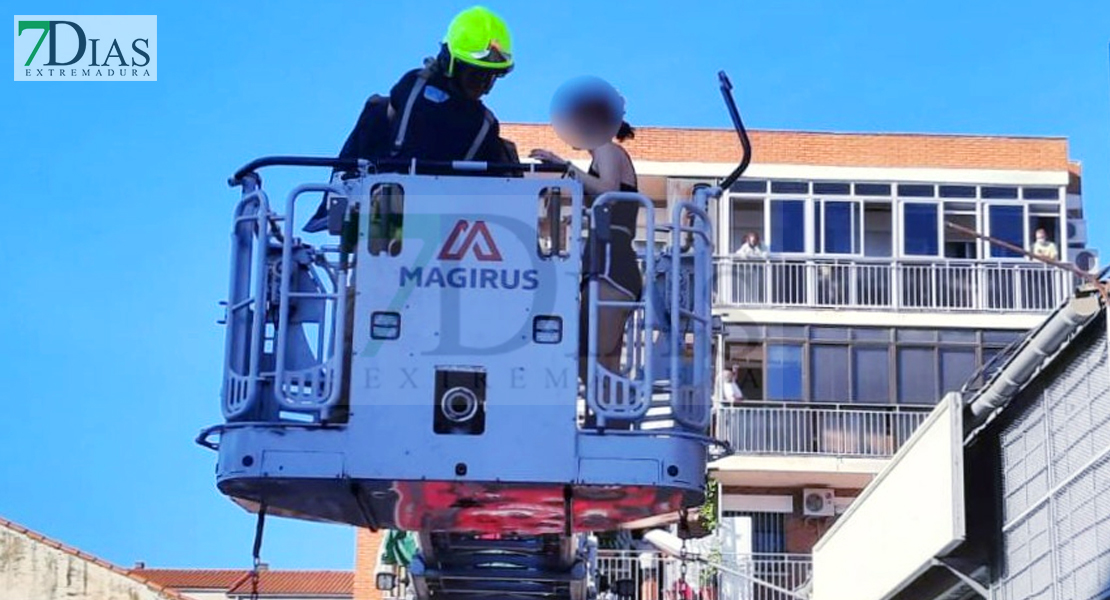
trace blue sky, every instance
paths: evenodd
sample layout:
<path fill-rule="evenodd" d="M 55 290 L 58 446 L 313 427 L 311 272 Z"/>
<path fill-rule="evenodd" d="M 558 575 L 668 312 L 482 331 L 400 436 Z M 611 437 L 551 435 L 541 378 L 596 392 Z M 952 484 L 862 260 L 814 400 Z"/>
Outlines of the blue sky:
<path fill-rule="evenodd" d="M 189 567 L 248 567 L 254 520 L 216 492 L 213 474 L 215 455 L 193 444 L 195 433 L 220 419 L 217 399 L 223 347 L 217 302 L 226 295 L 229 216 L 237 195 L 224 182 L 238 165 L 265 154 L 331 154 L 338 150 L 368 94 L 387 91 L 398 76 L 434 51 L 450 17 L 467 2 L 187 2 L 158 4 L 159 81 L 152 84 L 2 82 L 0 127 L 4 217 L 0 222 L 0 379 L 6 383 L 0 427 L 0 515 L 118 563 Z M 502 121 L 544 121 L 553 89 L 570 76 L 592 73 L 614 81 L 629 101 L 629 120 L 636 125 L 728 126 L 714 78 L 718 69 L 729 71 L 748 124 L 755 128 L 882 132 L 897 131 L 1067 136 L 1072 157 L 1085 165 L 1085 204 L 1095 247 L 1110 248 L 1110 235 L 1095 224 L 1107 222 L 1110 187 L 1110 12 L 1104 0 L 1013 1 L 885 0 L 758 2 L 733 0 L 695 3 L 495 2 L 514 30 L 518 68 L 495 89 L 489 103 Z M 344 527 L 271 520 L 263 558 L 279 568 L 350 568 L 355 535 Z M 9 3 L 12 15 L 86 13 L 86 2 Z M 101 0 L 97 14 L 148 14 L 150 3 Z M 274 191 L 312 173 L 266 178 Z"/>

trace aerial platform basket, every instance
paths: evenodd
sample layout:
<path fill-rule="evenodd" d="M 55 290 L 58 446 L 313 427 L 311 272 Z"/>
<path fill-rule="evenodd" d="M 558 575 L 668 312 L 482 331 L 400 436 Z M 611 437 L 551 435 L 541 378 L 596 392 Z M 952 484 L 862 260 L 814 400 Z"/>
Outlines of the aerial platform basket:
<path fill-rule="evenodd" d="M 708 284 L 712 235 L 703 203 L 691 200 L 674 206 L 675 224 L 656 226 L 652 200 L 635 193 L 611 193 L 598 198 L 590 215 L 615 202 L 638 202 L 646 216 L 648 240 L 659 230 L 695 240 L 684 249 L 673 243 L 646 259 L 643 299 L 627 303 L 588 302 L 591 315 L 618 303 L 637 316 L 621 373 L 610 372 L 591 359 L 586 384 L 579 386 L 578 336 L 597 333 L 578 331 L 583 245 L 607 235 L 603 221 L 586 214 L 579 182 L 543 175 L 539 166 L 454 164 L 459 169 L 483 168 L 486 172 L 444 176 L 423 175 L 414 163 L 403 173 L 381 173 L 382 165 L 329 159 L 279 158 L 255 161 L 231 180 L 243 193 L 233 217 L 231 273 L 222 411 L 227 422 L 205 430 L 198 441 L 218 450 L 218 489 L 249 508 L 264 503 L 271 514 L 397 529 L 529 534 L 611 529 L 620 524 L 703 502 L 710 389 Z M 328 165 L 344 173 L 325 183 L 300 185 L 291 191 L 281 212 L 271 205 L 256 170 L 270 165 Z M 295 217 L 305 198 L 324 195 L 330 228 L 316 241 L 301 235 Z M 670 397 L 668 428 L 642 428 L 649 407 Z M 680 264 L 694 264 L 692 296 L 655 288 L 677 282 Z M 701 365 L 671 378 L 672 366 L 691 341 Z"/>

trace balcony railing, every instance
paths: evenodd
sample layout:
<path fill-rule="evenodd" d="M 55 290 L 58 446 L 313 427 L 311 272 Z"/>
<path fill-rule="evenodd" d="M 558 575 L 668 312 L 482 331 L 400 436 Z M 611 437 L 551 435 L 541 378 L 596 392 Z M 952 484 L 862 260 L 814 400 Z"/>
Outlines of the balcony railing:
<path fill-rule="evenodd" d="M 759 308 L 774 307 L 818 307 L 910 311 L 1017 312 L 1047 313 L 1069 295 L 1075 276 L 1040 263 L 960 260 L 922 261 L 858 259 L 848 260 L 824 259 L 787 259 L 747 260 L 734 257 L 717 257 L 716 262 L 716 305 Z"/>
<path fill-rule="evenodd" d="M 681 563 L 678 559 L 653 552 L 601 550 L 598 554 L 599 600 L 617 600 L 614 591 L 615 582 L 622 580 L 634 582 L 632 600 L 775 600 L 791 598 L 784 590 L 800 595 L 812 577 L 812 556 L 799 554 L 742 554 L 718 556 L 715 560 L 731 570 L 738 571 L 741 575 L 720 571 L 708 565 L 691 561 L 687 563 L 684 586 L 681 577 Z"/>
<path fill-rule="evenodd" d="M 925 419 L 931 407 L 832 408 L 816 408 L 811 405 L 776 404 L 718 408 L 716 412 L 716 434 L 721 439 L 727 440 L 738 454 L 812 455 L 848 457 L 888 458 L 893 456 Z"/>

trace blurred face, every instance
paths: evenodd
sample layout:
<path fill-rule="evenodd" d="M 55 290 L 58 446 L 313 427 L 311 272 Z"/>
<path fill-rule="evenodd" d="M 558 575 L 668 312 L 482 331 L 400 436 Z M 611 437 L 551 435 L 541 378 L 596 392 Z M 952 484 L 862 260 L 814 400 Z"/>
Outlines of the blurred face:
<path fill-rule="evenodd" d="M 576 149 L 586 149 L 592 151 L 598 147 L 610 141 L 619 129 L 620 123 L 607 103 L 601 100 L 590 99 L 581 101 L 567 111 L 557 125 L 557 132 L 561 124 L 562 130 L 561 138 Z"/>
<path fill-rule="evenodd" d="M 1041 229 L 1038 229 L 1035 234 L 1036 238 L 1037 241 L 1042 242 L 1046 240 L 1046 234 L 1045 230 Z"/>
<path fill-rule="evenodd" d="M 611 116 L 609 112 L 608 107 L 601 103 L 595 102 L 585 103 L 574 112 L 576 122 L 583 128 L 589 131 L 604 129 L 611 120 Z"/>

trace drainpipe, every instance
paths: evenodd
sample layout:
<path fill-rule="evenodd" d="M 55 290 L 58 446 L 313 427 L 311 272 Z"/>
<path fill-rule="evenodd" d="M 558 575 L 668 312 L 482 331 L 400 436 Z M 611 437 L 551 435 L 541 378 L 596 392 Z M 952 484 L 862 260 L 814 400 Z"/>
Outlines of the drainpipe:
<path fill-rule="evenodd" d="M 1049 317 L 1006 364 L 993 380 L 970 404 L 971 417 L 967 424 L 969 430 L 978 426 L 995 410 L 1005 405 L 1026 385 L 1048 357 L 1057 352 L 1065 341 L 1081 326 L 1090 320 L 1100 309 L 1099 295 L 1087 293 L 1073 298 Z"/>

